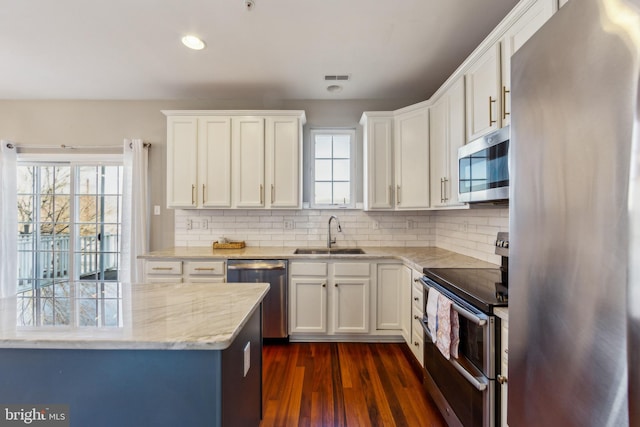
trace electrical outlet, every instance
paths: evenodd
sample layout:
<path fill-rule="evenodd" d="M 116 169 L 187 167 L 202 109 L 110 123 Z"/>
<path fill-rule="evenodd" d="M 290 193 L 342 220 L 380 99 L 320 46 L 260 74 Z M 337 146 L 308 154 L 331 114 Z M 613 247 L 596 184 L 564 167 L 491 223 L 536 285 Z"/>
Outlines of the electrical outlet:
<path fill-rule="evenodd" d="M 160 215 L 161 212 L 160 207 L 159 205 L 154 205 L 154 215 Z"/>
<path fill-rule="evenodd" d="M 192 230 L 193 228 L 193 223 L 191 219 L 187 219 L 186 222 L 186 229 L 188 230 Z"/>
<path fill-rule="evenodd" d="M 294 228 L 294 224 L 293 220 L 284 220 L 283 223 L 283 228 L 286 230 L 293 230 Z"/>
<path fill-rule="evenodd" d="M 415 228 L 415 224 L 413 220 L 409 219 L 407 219 L 406 222 L 406 229 L 413 229 Z"/>
<path fill-rule="evenodd" d="M 246 377 L 250 367 L 250 340 L 245 346 L 243 351 L 244 367 L 244 377 Z"/>
<path fill-rule="evenodd" d="M 208 221 L 207 219 L 203 219 L 202 222 L 202 227 L 200 228 L 204 229 L 208 229 Z"/>
<path fill-rule="evenodd" d="M 460 231 L 465 232 L 469 231 L 468 230 L 468 221 L 463 221 L 463 222 L 460 227 Z"/>
<path fill-rule="evenodd" d="M 378 230 L 380 226 L 379 227 L 379 222 L 377 221 L 373 221 L 372 224 L 372 229 L 374 230 Z"/>

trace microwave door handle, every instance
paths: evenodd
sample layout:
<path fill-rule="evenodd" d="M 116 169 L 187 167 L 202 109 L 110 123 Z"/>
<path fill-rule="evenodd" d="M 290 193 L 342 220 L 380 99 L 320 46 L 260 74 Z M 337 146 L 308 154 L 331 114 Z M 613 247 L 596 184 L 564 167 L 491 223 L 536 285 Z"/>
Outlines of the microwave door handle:
<path fill-rule="evenodd" d="M 454 302 L 452 304 L 452 308 L 461 315 L 473 322 L 479 326 L 483 326 L 487 324 L 488 317 L 483 314 L 475 314 L 463 307 Z M 420 280 L 425 288 L 428 289 L 432 287 L 422 278 Z"/>
<path fill-rule="evenodd" d="M 449 361 L 460 374 L 471 384 L 479 391 L 483 391 L 487 388 L 488 384 L 488 379 L 483 376 L 478 378 L 469 372 L 453 358 L 450 358 Z M 424 320 L 420 322 L 427 338 L 433 343 L 434 341 L 432 335 L 427 326 Z"/>

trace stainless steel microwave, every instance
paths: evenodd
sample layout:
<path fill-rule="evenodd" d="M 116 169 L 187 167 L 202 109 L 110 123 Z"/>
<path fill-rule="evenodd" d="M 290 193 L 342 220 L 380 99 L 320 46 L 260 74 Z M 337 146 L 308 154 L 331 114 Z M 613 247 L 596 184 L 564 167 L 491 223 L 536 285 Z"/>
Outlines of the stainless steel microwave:
<path fill-rule="evenodd" d="M 469 143 L 458 150 L 459 173 L 458 180 L 458 193 L 459 201 L 471 203 L 478 202 L 504 201 L 509 199 L 509 144 L 510 128 L 507 126 Z"/>

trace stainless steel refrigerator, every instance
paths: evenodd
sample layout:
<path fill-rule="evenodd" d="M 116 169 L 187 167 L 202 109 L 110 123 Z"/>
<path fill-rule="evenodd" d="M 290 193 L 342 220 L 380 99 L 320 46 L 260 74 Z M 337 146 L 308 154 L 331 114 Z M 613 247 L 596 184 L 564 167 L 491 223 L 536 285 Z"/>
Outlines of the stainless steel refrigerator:
<path fill-rule="evenodd" d="M 638 95 L 640 35 L 640 0 L 569 0 L 512 58 L 512 115 L 510 165 L 510 253 L 508 421 L 510 426 L 640 426 L 640 207 L 640 137 Z"/>

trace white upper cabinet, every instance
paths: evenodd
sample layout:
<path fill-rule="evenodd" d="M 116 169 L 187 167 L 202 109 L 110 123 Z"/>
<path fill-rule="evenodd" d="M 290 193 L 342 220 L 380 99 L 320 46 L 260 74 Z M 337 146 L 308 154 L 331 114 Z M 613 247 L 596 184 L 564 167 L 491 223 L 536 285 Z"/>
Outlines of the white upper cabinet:
<path fill-rule="evenodd" d="M 304 111 L 164 111 L 167 117 L 167 207 L 175 208 L 297 208 L 301 206 L 302 129 L 305 119 Z"/>
<path fill-rule="evenodd" d="M 474 59 L 465 74 L 466 83 L 467 141 L 471 141 L 492 131 L 510 124 L 510 58 L 557 10 L 559 0 L 537 0 L 535 1 L 522 1 L 510 18 L 506 25 L 501 39 L 492 44 L 478 57 Z"/>
<path fill-rule="evenodd" d="M 198 183 L 198 119 L 194 117 L 168 117 L 167 142 L 167 208 L 193 208 L 198 206 L 196 198 Z"/>
<path fill-rule="evenodd" d="M 300 121 L 299 117 L 293 116 L 267 117 L 266 122 L 266 141 L 267 159 L 266 163 L 267 169 L 266 173 L 267 181 L 266 191 L 267 191 L 266 203 L 268 207 L 277 208 L 299 208 L 301 204 L 301 194 L 302 188 L 301 181 L 302 155 L 301 144 L 302 138 Z"/>
<path fill-rule="evenodd" d="M 232 119 L 232 130 L 233 150 L 232 154 L 233 182 L 234 207 L 241 208 L 249 208 L 264 207 L 265 187 L 265 175 L 264 171 L 265 157 L 264 122 L 264 117 L 240 117 Z"/>
<path fill-rule="evenodd" d="M 365 210 L 390 210 L 394 208 L 393 190 L 394 186 L 393 165 L 393 112 L 376 112 L 374 113 L 364 113 L 360 122 L 363 126 L 364 144 L 363 148 L 364 162 L 364 184 L 363 193 Z"/>
<path fill-rule="evenodd" d="M 502 105 L 501 90 L 501 81 L 500 42 L 493 45 L 485 52 L 470 66 L 465 75 L 466 91 L 467 135 L 467 141 L 473 140 L 491 131 L 496 130 L 502 126 L 500 117 Z"/>
<path fill-rule="evenodd" d="M 390 112 L 365 112 L 360 122 L 364 129 L 364 202 L 365 210 L 416 210 L 429 208 L 429 111 L 427 106 L 394 113 Z"/>
<path fill-rule="evenodd" d="M 197 198 L 201 207 L 208 208 L 227 208 L 231 206 L 231 117 L 206 117 L 199 119 L 198 140 L 198 193 Z"/>
<path fill-rule="evenodd" d="M 510 72 L 511 56 L 537 31 L 545 24 L 557 10 L 557 0 L 538 0 L 530 6 L 507 30 L 502 40 L 502 89 L 501 87 L 502 104 L 501 118 L 502 126 L 510 125 L 510 95 L 511 85 Z"/>
<path fill-rule="evenodd" d="M 408 209 L 412 210 L 429 208 L 429 111 L 426 106 L 418 109 L 398 114 L 395 118 L 394 126 L 395 130 L 394 148 L 395 162 L 395 201 L 396 209 Z"/>
<path fill-rule="evenodd" d="M 460 77 L 433 105 L 430 109 L 430 182 L 431 207 L 447 207 L 461 205 L 458 201 L 458 149 L 465 144 L 465 105 L 464 80 Z"/>

